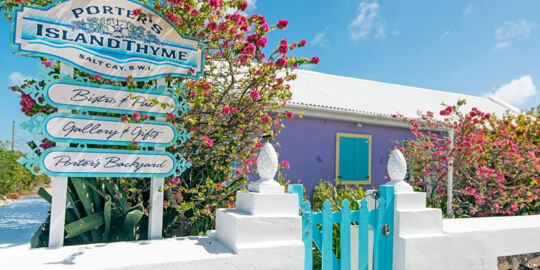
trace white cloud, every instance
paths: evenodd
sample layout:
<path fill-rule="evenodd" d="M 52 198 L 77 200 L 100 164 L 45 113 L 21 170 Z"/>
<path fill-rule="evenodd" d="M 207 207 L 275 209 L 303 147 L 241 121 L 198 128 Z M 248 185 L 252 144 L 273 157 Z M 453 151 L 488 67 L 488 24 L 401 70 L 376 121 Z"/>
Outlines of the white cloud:
<path fill-rule="evenodd" d="M 372 35 L 376 38 L 386 37 L 385 22 L 379 19 L 379 5 L 376 0 L 372 2 L 365 1 L 361 2 L 358 7 L 358 13 L 354 19 L 349 26 L 352 40 L 356 40 L 367 39 Z"/>
<path fill-rule="evenodd" d="M 493 52 L 494 51 L 508 47 L 512 44 L 511 43 L 510 41 L 499 41 L 501 42 L 497 42 L 493 48 Z"/>
<path fill-rule="evenodd" d="M 441 40 L 445 39 L 449 36 L 450 32 L 448 31 L 446 31 L 442 34 L 441 34 L 440 38 Z"/>
<path fill-rule="evenodd" d="M 497 40 L 507 40 L 517 38 L 525 38 L 529 36 L 532 29 L 537 25 L 533 22 L 530 22 L 525 19 L 521 19 L 514 21 L 509 21 L 505 22 L 502 26 L 498 27 L 495 32 Z"/>
<path fill-rule="evenodd" d="M 471 2 L 467 2 L 466 4 L 466 8 L 464 9 L 463 14 L 467 15 L 472 13 L 473 11 L 473 4 Z"/>
<path fill-rule="evenodd" d="M 325 48 L 328 46 L 328 42 L 326 37 L 328 33 L 328 28 L 325 28 L 325 30 L 321 32 L 315 34 L 315 35 L 311 43 L 311 46 L 315 46 L 319 45 L 321 47 Z"/>
<path fill-rule="evenodd" d="M 23 83 L 25 79 L 29 79 L 32 77 L 21 74 L 23 73 L 17 72 L 12 72 L 8 77 L 10 86 L 19 85 Z"/>
<path fill-rule="evenodd" d="M 499 98 L 504 100 L 516 106 L 520 106 L 525 104 L 528 100 L 538 94 L 536 87 L 534 84 L 530 75 L 526 75 L 516 79 L 512 80 L 511 82 L 503 85 L 496 90 L 492 95 Z"/>
<path fill-rule="evenodd" d="M 506 22 L 495 30 L 495 37 L 497 41 L 496 45 L 494 46 L 493 51 L 505 48 L 511 46 L 511 40 L 529 37 L 533 28 L 536 27 L 536 23 L 531 21 L 527 21 L 526 19 L 519 19 L 515 21 L 508 21 Z"/>

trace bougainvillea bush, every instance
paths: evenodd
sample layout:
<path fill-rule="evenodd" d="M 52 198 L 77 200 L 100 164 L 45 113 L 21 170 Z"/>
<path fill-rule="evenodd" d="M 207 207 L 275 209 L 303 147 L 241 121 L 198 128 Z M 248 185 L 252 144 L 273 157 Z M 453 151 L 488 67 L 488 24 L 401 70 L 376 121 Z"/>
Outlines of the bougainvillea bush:
<path fill-rule="evenodd" d="M 171 147 L 167 151 L 181 153 L 193 166 L 179 177 L 165 180 L 164 231 L 165 236 L 198 234 L 212 228 L 216 207 L 234 207 L 234 196 L 237 190 L 244 187 L 257 162 L 256 155 L 264 143 L 271 140 L 283 127 L 281 119 L 295 117 L 292 112 L 284 109 L 292 94 L 288 82 L 296 78 L 292 71 L 300 65 L 319 63 L 319 57 L 305 58 L 294 57 L 292 51 L 307 44 L 303 41 L 289 41 L 283 38 L 273 50 L 268 44 L 268 32 L 286 29 L 288 21 L 268 22 L 263 15 L 246 15 L 247 2 L 243 0 L 168 0 L 146 2 L 172 22 L 182 34 L 199 39 L 204 49 L 204 74 L 199 80 L 167 77 L 166 82 L 171 88 L 183 83 L 185 87 L 178 87 L 177 91 L 182 92 L 191 107 L 190 111 L 180 119 L 173 115 L 166 115 L 166 120 L 191 132 L 192 138 L 179 148 Z M 131 205 L 142 204 L 147 209 L 149 182 L 138 179 L 121 179 L 122 196 L 127 197 Z M 77 71 L 80 75 L 85 76 L 95 83 L 124 85 L 131 88 L 144 86 L 142 82 L 136 82 L 131 78 L 126 78 L 125 82 L 115 82 Z M 22 110 L 29 115 L 39 112 L 53 112 L 52 108 L 39 107 L 31 97 L 22 95 Z M 2 3 L 0 7 L 7 11 L 22 2 L 26 4 L 46 5 L 51 1 L 9 0 Z M 144 115 L 121 115 L 123 121 L 144 121 Z M 42 58 L 43 63 L 58 72 L 58 64 Z M 133 10 L 135 16 L 148 16 L 139 10 Z M 52 143 L 43 142 L 41 145 L 52 146 Z M 289 164 L 285 162 L 280 166 L 288 168 Z M 135 141 L 131 148 L 138 148 Z"/>
<path fill-rule="evenodd" d="M 498 116 L 474 108 L 464 114 L 460 109 L 466 102 L 462 100 L 455 106 L 447 106 L 437 114 L 430 112 L 421 115 L 419 119 L 409 119 L 414 139 L 400 142 L 397 148 L 403 151 L 407 160 L 410 174 L 410 182 L 416 190 L 427 192 L 429 205 L 446 209 L 448 164 L 453 163 L 453 194 L 452 213 L 457 217 L 471 217 L 536 214 L 540 213 L 540 186 L 539 182 L 540 174 L 540 140 L 539 107 L 520 113 L 509 112 Z M 448 134 L 450 129 L 454 130 L 454 142 L 452 147 Z"/>

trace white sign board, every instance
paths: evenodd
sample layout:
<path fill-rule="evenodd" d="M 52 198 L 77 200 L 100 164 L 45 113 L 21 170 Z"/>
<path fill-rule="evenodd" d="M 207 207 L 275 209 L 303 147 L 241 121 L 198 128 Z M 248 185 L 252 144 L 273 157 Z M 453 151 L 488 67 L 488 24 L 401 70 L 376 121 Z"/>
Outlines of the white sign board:
<path fill-rule="evenodd" d="M 179 108 L 175 98 L 171 94 L 165 93 L 157 93 L 141 90 L 126 90 L 125 88 L 102 85 L 103 86 L 89 84 L 77 83 L 64 83 L 60 82 L 47 85 L 44 95 L 48 103 L 52 106 L 59 108 L 105 112 L 127 113 L 140 112 L 155 116 L 162 116 L 167 113 L 173 113 Z M 156 100 L 159 104 L 153 104 L 152 99 Z M 161 104 L 166 104 L 163 108 Z"/>
<path fill-rule="evenodd" d="M 94 144 L 102 144 L 127 145 L 136 142 L 140 145 L 165 146 L 164 147 L 170 146 L 171 142 L 176 139 L 176 130 L 172 125 L 165 122 L 151 121 L 147 121 L 139 123 L 133 122 L 122 122 L 117 118 L 100 117 L 76 115 L 53 114 L 49 116 L 45 122 L 45 127 L 46 137 L 52 141 L 63 142 L 72 142 Z"/>
<path fill-rule="evenodd" d="M 93 177 L 165 177 L 173 174 L 176 168 L 176 161 L 172 155 L 166 152 L 148 151 L 136 151 L 101 149 L 87 149 L 63 148 L 51 148 L 43 153 L 42 163 L 42 167 L 50 176 Z"/>

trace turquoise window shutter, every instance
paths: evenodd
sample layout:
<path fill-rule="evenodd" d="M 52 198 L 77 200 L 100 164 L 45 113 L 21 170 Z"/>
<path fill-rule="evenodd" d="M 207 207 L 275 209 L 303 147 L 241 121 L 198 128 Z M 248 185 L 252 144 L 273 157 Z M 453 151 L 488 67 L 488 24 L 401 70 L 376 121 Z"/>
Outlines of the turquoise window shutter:
<path fill-rule="evenodd" d="M 338 143 L 339 147 L 338 160 L 338 179 L 346 184 L 346 182 L 361 181 L 367 182 L 370 181 L 370 138 L 356 137 L 360 135 L 351 134 L 351 136 L 347 136 L 346 134 L 338 134 Z"/>
<path fill-rule="evenodd" d="M 355 150 L 355 143 L 354 138 L 345 137 L 341 137 L 339 146 L 340 150 L 339 155 L 339 175 L 340 181 L 348 181 L 355 180 Z"/>

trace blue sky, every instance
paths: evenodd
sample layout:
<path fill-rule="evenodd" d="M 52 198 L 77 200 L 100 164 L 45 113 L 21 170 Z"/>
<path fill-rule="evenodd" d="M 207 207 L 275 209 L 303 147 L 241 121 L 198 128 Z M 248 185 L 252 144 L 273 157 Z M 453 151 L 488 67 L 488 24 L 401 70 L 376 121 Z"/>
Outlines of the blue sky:
<path fill-rule="evenodd" d="M 406 1 L 398 0 L 376 1 L 340 0 L 250 0 L 249 14 L 264 14 L 270 24 L 286 18 L 290 22 L 287 29 L 270 33 L 270 44 L 276 45 L 283 37 L 293 42 L 304 39 L 308 42 L 306 47 L 295 51 L 294 56 L 320 56 L 321 63 L 309 69 L 319 72 L 480 96 L 493 93 L 520 108 L 526 109 L 539 104 L 540 62 L 540 1 L 531 0 L 509 1 L 498 0 L 488 1 L 442 1 L 422 0 Z M 9 43 L 10 23 L 4 19 L 0 23 L 0 49 L 3 53 L 0 66 L 0 86 L 4 94 L 0 100 L 0 112 L 3 116 L 0 125 L 0 140 L 10 140 L 12 120 L 22 123 L 26 118 L 20 111 L 19 98 L 8 89 L 9 85 L 34 74 L 39 60 L 11 54 Z M 17 136 L 16 143 L 21 147 L 26 140 L 23 136 Z M 17 127 L 16 134 L 22 135 L 23 131 Z"/>

